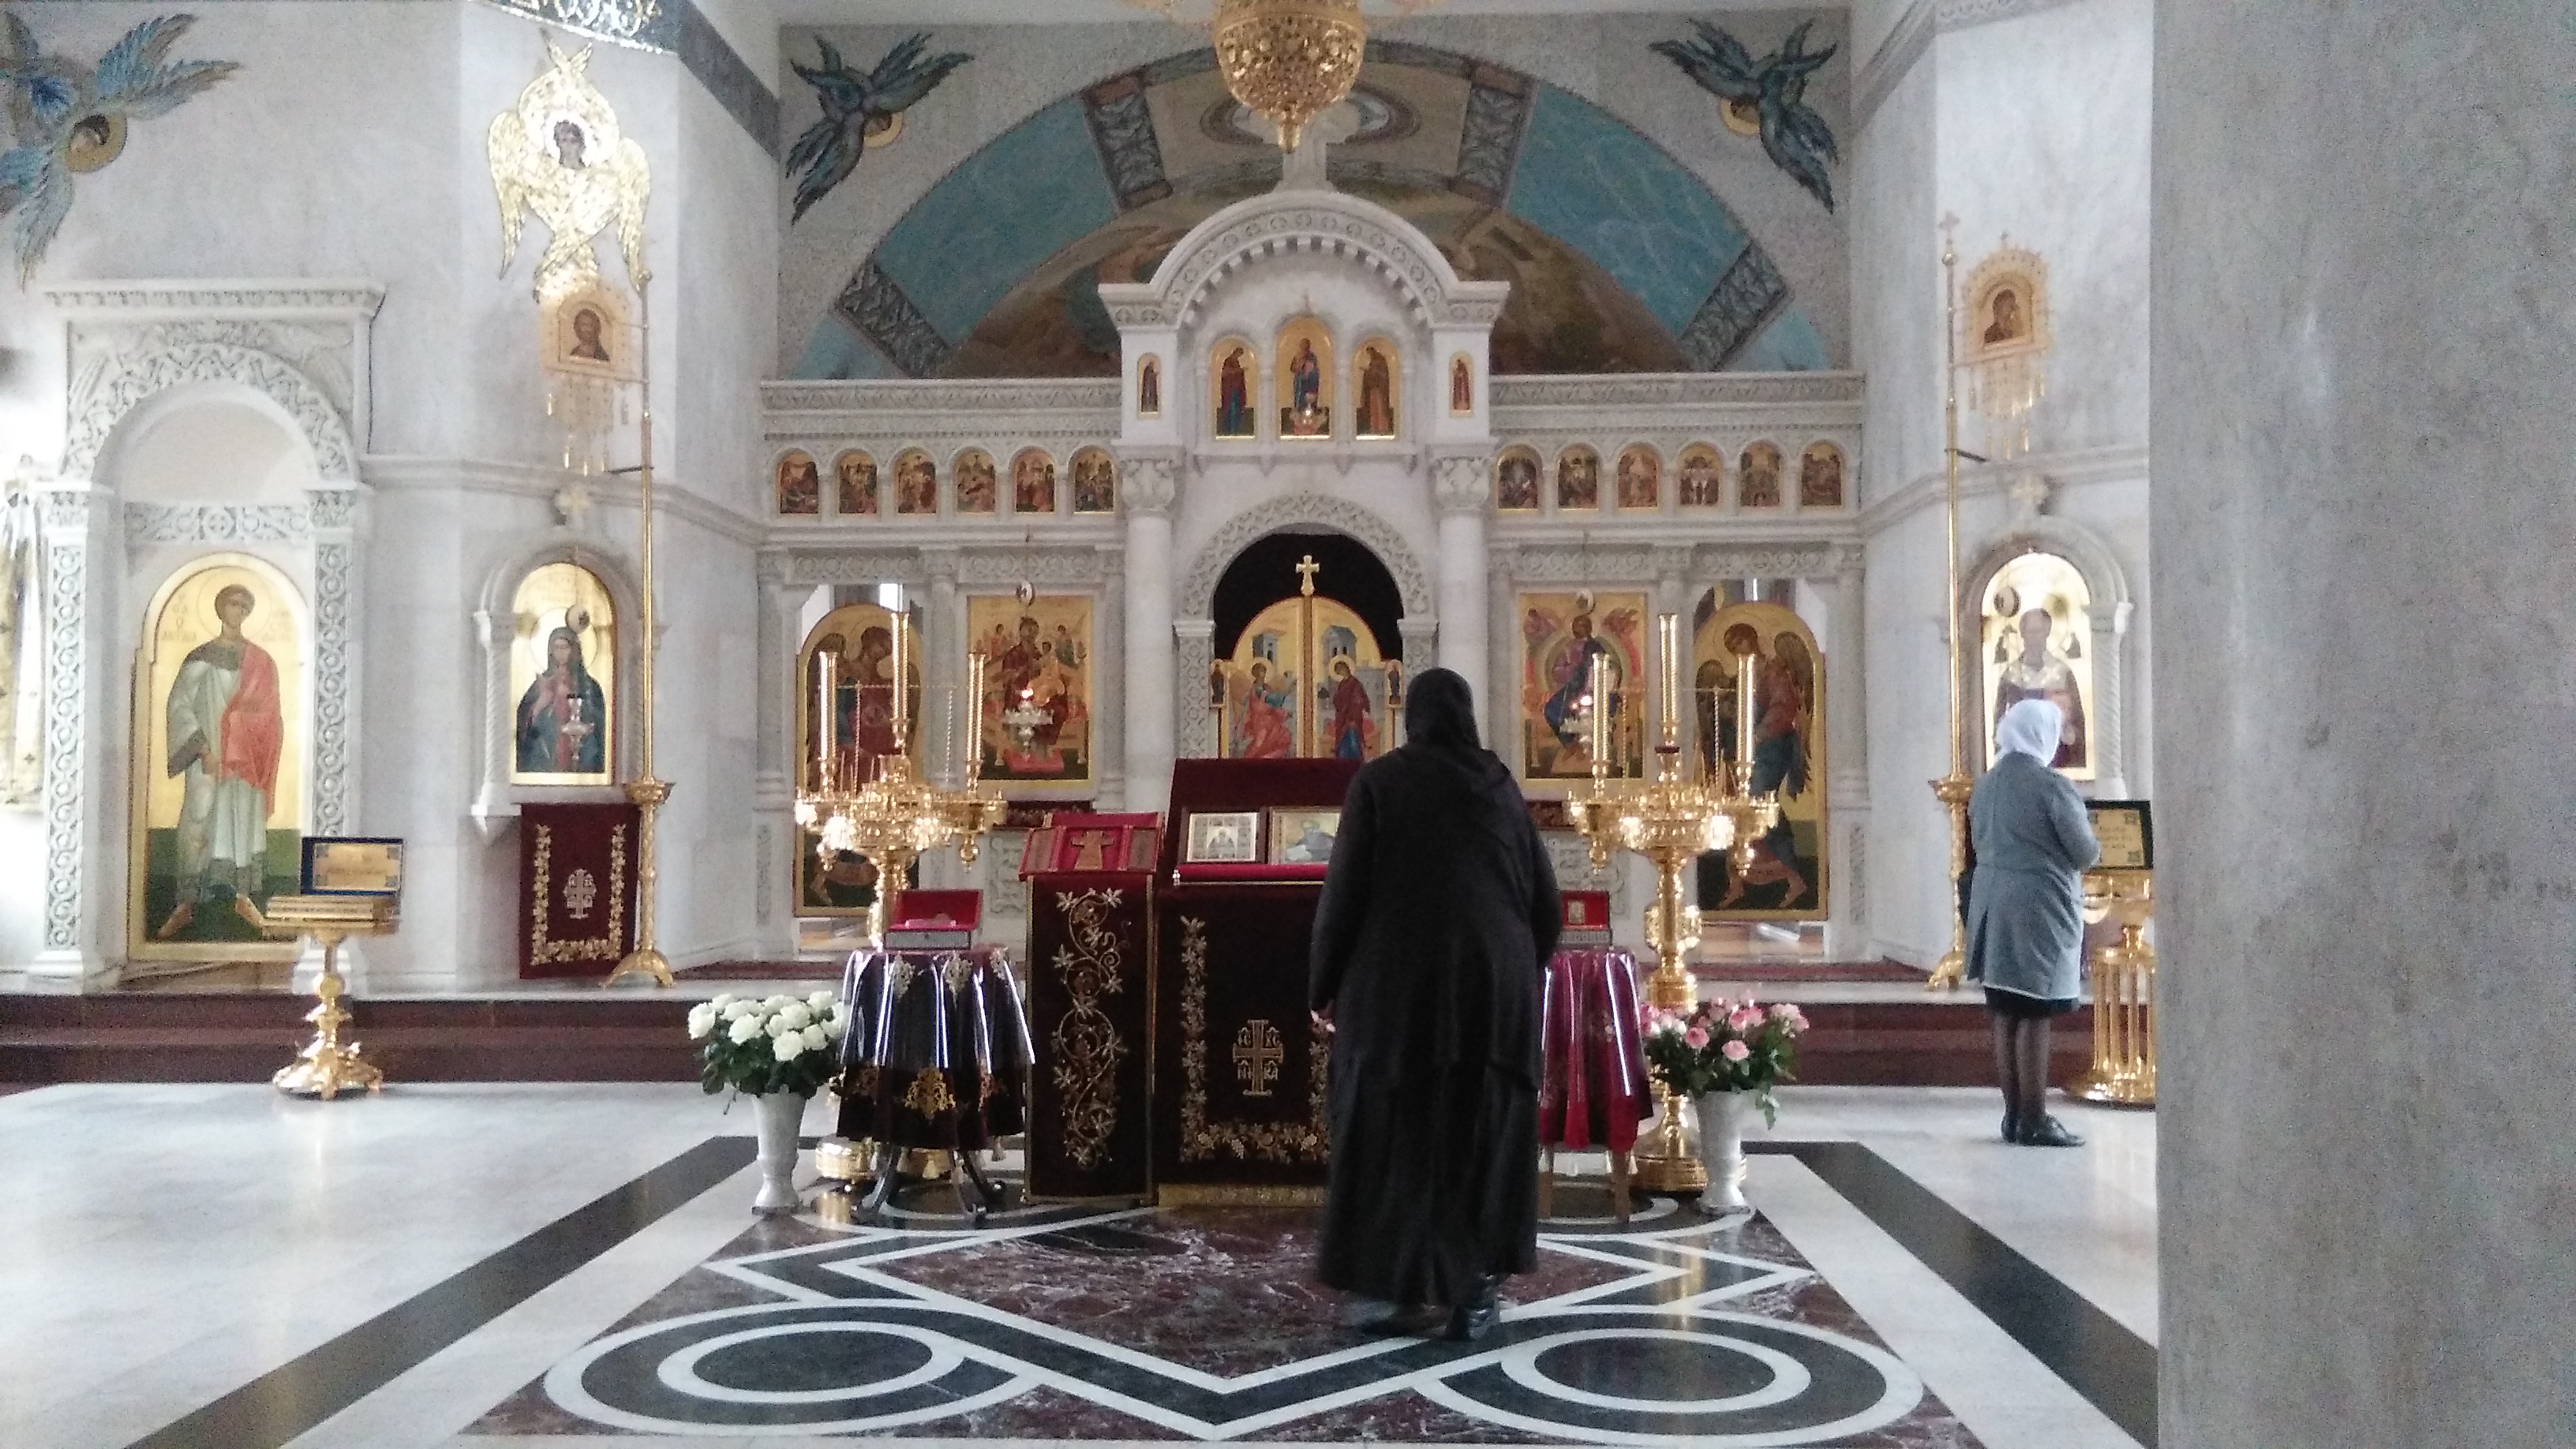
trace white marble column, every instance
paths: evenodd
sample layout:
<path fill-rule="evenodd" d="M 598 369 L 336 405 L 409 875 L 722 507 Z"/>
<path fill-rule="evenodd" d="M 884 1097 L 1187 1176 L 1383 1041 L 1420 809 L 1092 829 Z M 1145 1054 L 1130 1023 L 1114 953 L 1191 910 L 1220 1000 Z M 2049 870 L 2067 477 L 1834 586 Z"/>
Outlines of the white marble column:
<path fill-rule="evenodd" d="M 1125 696 L 1122 702 L 1126 791 L 1130 809 L 1160 811 L 1168 805 L 1169 777 L 1175 753 L 1172 512 L 1177 493 L 1174 460 L 1162 457 L 1122 457 L 1121 505 L 1126 531 L 1124 610 Z"/>
<path fill-rule="evenodd" d="M 1834 549 L 1835 574 L 1830 581 L 1813 581 L 1826 600 L 1827 626 L 1824 653 L 1828 777 L 1826 781 L 1830 856 L 1824 949 L 1829 960 L 1858 960 L 1868 953 L 1866 901 L 1866 841 L 1869 810 L 1865 690 L 1864 549 L 1856 543 Z"/>
<path fill-rule="evenodd" d="M 793 810 L 800 761 L 793 760 L 798 691 L 803 687 L 795 672 L 796 656 L 802 642 L 798 628 L 800 607 L 809 590 L 789 587 L 784 580 L 785 558 L 765 553 L 757 560 L 758 588 L 754 785 L 755 839 L 755 940 L 762 959 L 792 960 L 798 949 L 794 883 L 801 867 Z"/>
<path fill-rule="evenodd" d="M 2568 401 L 2576 322 L 2576 35 L 2566 0 L 2489 0 L 2477 5 L 2168 0 L 2156 8 L 2151 592 L 2160 921 L 2160 1436 L 2165 1445 L 2565 1445 L 2576 1422 L 2576 1156 L 2567 1055 L 2576 1038 L 2576 753 L 2569 748 L 2576 668 L 2576 413 Z M 2451 106 L 2389 108 L 2394 97 L 2454 97 Z"/>
<path fill-rule="evenodd" d="M 124 561 L 109 529 L 115 500 L 83 483 L 42 492 L 44 676 L 43 789 L 46 886 L 40 950 L 24 976 L 29 990 L 76 991 L 113 986 L 116 960 L 122 960 L 120 880 L 108 856 L 108 841 L 123 836 L 124 805 L 110 800 L 107 752 L 115 747 L 108 692 L 121 652 L 112 641 L 116 581 Z"/>
<path fill-rule="evenodd" d="M 1124 660 L 1126 656 L 1123 546 L 1103 544 L 1098 551 L 1102 564 L 1101 581 L 1096 598 L 1094 657 L 1091 664 L 1094 791 L 1095 808 L 1106 811 L 1126 810 L 1125 710 L 1109 707 L 1101 695 L 1112 681 L 1125 686 Z"/>
<path fill-rule="evenodd" d="M 1454 456 L 1437 459 L 1432 493 L 1438 517 L 1437 602 L 1439 625 L 1436 656 L 1439 665 L 1465 677 L 1476 700 L 1486 699 L 1490 629 L 1487 569 L 1488 460 L 1481 456 Z"/>
<path fill-rule="evenodd" d="M 1508 546 L 1488 550 L 1487 618 L 1503 621 L 1501 628 L 1488 630 L 1489 690 L 1478 697 L 1486 746 L 1517 772 L 1522 767 L 1519 721 L 1520 653 L 1521 645 L 1515 577 L 1518 560 L 1517 550 Z"/>

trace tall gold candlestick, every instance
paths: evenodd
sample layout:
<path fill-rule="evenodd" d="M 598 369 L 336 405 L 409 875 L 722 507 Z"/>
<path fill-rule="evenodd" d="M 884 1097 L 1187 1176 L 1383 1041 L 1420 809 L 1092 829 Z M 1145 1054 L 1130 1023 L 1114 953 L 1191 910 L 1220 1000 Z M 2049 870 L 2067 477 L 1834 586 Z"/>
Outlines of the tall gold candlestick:
<path fill-rule="evenodd" d="M 629 974 L 644 974 L 665 989 L 675 984 L 668 961 L 656 947 L 657 885 L 657 811 L 670 795 L 671 784 L 655 775 L 655 670 L 657 647 L 654 533 L 653 414 L 651 409 L 649 280 L 637 277 L 639 309 L 639 386 L 642 396 L 639 432 L 639 545 L 641 588 L 641 640 L 639 683 L 642 711 L 640 738 L 641 775 L 625 785 L 625 795 L 639 810 L 636 921 L 633 950 L 620 959 L 602 985 L 611 985 Z"/>
<path fill-rule="evenodd" d="M 1680 742 L 1679 715 L 1682 676 L 1679 657 L 1680 621 L 1678 612 L 1658 615 L 1658 643 L 1663 669 L 1661 709 L 1658 716 L 1660 741 L 1664 746 L 1677 748 Z"/>
<path fill-rule="evenodd" d="M 1959 369 L 1955 243 L 1947 235 L 1955 219 L 1944 219 L 1945 366 L 1946 586 L 1945 590 L 1944 671 L 1948 683 L 1949 771 L 1930 784 L 1937 800 L 1946 808 L 1950 828 L 1951 944 L 1926 981 L 1927 990 L 1955 990 L 1965 975 L 1965 924 L 1956 901 L 1959 881 L 1967 869 L 1968 826 L 1967 807 L 1974 784 L 1965 759 L 1958 629 L 1961 609 L 1958 575 L 1958 538 L 1960 495 L 1960 461 L 1957 381 Z"/>

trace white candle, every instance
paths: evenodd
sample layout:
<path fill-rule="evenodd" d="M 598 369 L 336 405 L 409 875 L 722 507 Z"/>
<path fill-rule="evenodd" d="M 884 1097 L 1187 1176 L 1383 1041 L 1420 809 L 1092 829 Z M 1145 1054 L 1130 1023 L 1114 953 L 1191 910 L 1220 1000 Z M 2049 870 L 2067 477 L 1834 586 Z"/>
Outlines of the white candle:
<path fill-rule="evenodd" d="M 1590 660 L 1587 687 L 1591 708 L 1589 749 L 1595 764 L 1606 764 L 1605 750 L 1610 704 L 1606 687 L 1606 656 L 1596 655 Z"/>
<path fill-rule="evenodd" d="M 1738 658 L 1738 763 L 1750 769 L 1755 738 L 1754 710 L 1755 700 L 1754 653 L 1748 652 Z"/>
<path fill-rule="evenodd" d="M 818 652 L 817 751 L 816 759 L 818 788 L 829 789 L 833 785 L 832 770 L 835 757 L 835 709 L 837 652 L 827 650 Z"/>

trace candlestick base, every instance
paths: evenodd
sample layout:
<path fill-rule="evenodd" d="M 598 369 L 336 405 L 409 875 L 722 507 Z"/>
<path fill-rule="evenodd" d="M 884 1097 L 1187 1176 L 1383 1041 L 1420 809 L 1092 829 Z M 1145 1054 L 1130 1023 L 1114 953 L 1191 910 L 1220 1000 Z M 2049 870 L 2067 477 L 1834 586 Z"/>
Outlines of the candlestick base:
<path fill-rule="evenodd" d="M 612 986 L 620 979 L 630 975 L 641 975 L 650 977 L 658 987 L 669 988 L 675 984 L 675 979 L 666 957 L 656 949 L 640 948 L 621 959 L 603 982 L 603 986 Z"/>
<path fill-rule="evenodd" d="M 1705 1166 L 1690 1149 L 1681 1121 L 1682 1099 L 1673 1094 L 1658 1079 L 1652 1087 L 1660 1115 L 1656 1124 L 1640 1137 L 1634 1153 L 1634 1182 L 1648 1191 L 1683 1197 L 1697 1196 L 1710 1186 Z"/>

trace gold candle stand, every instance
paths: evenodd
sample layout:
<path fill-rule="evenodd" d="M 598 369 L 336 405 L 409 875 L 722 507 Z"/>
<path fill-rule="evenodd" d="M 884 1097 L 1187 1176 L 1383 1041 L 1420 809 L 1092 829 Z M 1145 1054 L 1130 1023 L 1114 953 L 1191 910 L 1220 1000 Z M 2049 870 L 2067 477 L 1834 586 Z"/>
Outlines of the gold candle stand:
<path fill-rule="evenodd" d="M 1739 873 L 1749 868 L 1755 841 L 1776 824 L 1780 813 L 1776 793 L 1755 797 L 1750 790 L 1751 689 L 1749 669 L 1741 672 L 1739 754 L 1728 790 L 1702 778 L 1695 762 L 1686 761 L 1679 735 L 1679 670 L 1668 663 L 1653 779 L 1613 792 L 1608 784 L 1606 764 L 1595 754 L 1587 793 L 1567 799 L 1569 821 L 1588 839 L 1593 867 L 1605 867 L 1614 847 L 1644 855 L 1656 870 L 1655 901 L 1646 914 L 1646 932 L 1658 963 L 1647 982 L 1649 1004 L 1661 1010 L 1688 1011 L 1697 995 L 1685 958 L 1698 941 L 1699 910 L 1683 901 L 1682 877 L 1709 850 L 1732 849 L 1732 864 Z M 1649 1079 L 1658 1119 L 1640 1138 L 1635 1154 L 1635 1181 L 1650 1192 L 1689 1195 L 1708 1187 L 1706 1168 L 1690 1149 L 1682 1120 L 1683 1102 L 1657 1078 Z M 1667 662 L 1677 659 L 1679 615 L 1666 613 L 1658 618 L 1659 637 Z M 1594 725 L 1608 705 L 1595 664 Z"/>
<path fill-rule="evenodd" d="M 2076 1085 L 2073 1094 L 2095 1103 L 2152 1108 L 2156 1101 L 2157 1065 L 2154 1018 L 2156 953 L 2144 940 L 2144 927 L 2153 914 L 2152 873 L 2144 870 L 2090 871 L 2084 877 L 2085 918 L 2089 921 L 2114 920 L 2120 929 L 2120 940 L 2097 949 L 2093 959 L 2093 1066 Z"/>
<path fill-rule="evenodd" d="M 263 913 L 269 935 L 291 938 L 309 936 L 322 946 L 323 960 L 316 986 L 318 1005 L 304 1017 L 316 1026 L 316 1036 L 300 1050 L 295 1062 L 273 1074 L 272 1085 L 282 1093 L 331 1100 L 344 1091 L 380 1091 L 383 1072 L 364 1059 L 359 1042 L 340 1040 L 340 1028 L 352 1019 L 339 1003 L 346 989 L 336 965 L 336 951 L 347 937 L 391 934 L 399 919 L 393 898 L 375 896 L 296 895 L 273 897 Z"/>
<path fill-rule="evenodd" d="M 628 975 L 645 975 L 661 988 L 673 987 L 674 979 L 668 960 L 656 945 L 657 815 L 673 786 L 655 774 L 655 665 L 658 648 L 655 599 L 653 420 L 650 398 L 650 326 L 649 283 L 639 278 L 639 349 L 642 402 L 640 413 L 639 511 L 642 639 L 639 686 L 642 709 L 640 745 L 641 776 L 625 784 L 623 791 L 639 812 L 637 894 L 635 948 L 618 962 L 601 985 L 611 986 Z"/>
<path fill-rule="evenodd" d="M 1968 804 L 1974 783 L 1965 758 L 1959 627 L 1961 604 L 1959 595 L 1958 542 L 1960 494 L 1956 259 L 1955 242 L 1947 235 L 1956 218 L 1945 218 L 1943 256 L 1945 308 L 1945 373 L 1946 582 L 1944 619 L 1945 675 L 1948 683 L 1949 773 L 1929 783 L 1937 801 L 1946 809 L 1950 828 L 1949 881 L 1950 946 L 1927 978 L 1926 990 L 1956 990 L 1965 976 L 1965 924 L 1958 900 L 1959 883 L 1967 868 Z"/>

